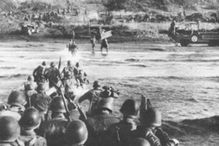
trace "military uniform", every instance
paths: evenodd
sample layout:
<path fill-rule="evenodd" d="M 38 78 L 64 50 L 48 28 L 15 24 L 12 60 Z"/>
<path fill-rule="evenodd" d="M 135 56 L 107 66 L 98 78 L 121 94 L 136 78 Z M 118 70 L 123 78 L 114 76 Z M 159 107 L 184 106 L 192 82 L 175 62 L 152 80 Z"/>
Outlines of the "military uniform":
<path fill-rule="evenodd" d="M 45 72 L 46 74 L 46 67 L 41 65 L 37 67 L 33 72 L 34 81 L 38 84 L 41 83 L 45 83 L 46 79 Z"/>
<path fill-rule="evenodd" d="M 19 139 L 24 142 L 25 146 L 47 146 L 47 144 L 46 139 L 40 136 L 38 136 L 33 132 L 22 131 L 21 134 L 20 138 Z"/>
<path fill-rule="evenodd" d="M 58 69 L 55 67 L 53 66 L 49 68 L 47 74 L 46 75 L 49 81 L 49 86 L 50 88 L 54 86 L 54 84 L 56 84 L 60 81 L 61 77 L 60 73 Z"/>
<path fill-rule="evenodd" d="M 65 143 L 64 135 L 66 130 L 67 124 L 68 126 L 68 121 L 66 119 L 59 117 L 57 117 L 43 123 L 42 124 L 39 131 L 39 135 L 40 135 L 46 138 L 48 146 L 57 146 L 64 145 Z"/>
<path fill-rule="evenodd" d="M 49 105 L 51 102 L 51 98 L 48 96 L 47 96 L 45 92 L 40 92 L 42 93 L 37 93 L 32 95 L 31 98 L 31 105 L 41 112 L 42 118 L 42 120 L 46 120 L 45 113 L 47 112 Z"/>
<path fill-rule="evenodd" d="M 110 135 L 113 137 L 113 141 L 111 142 L 115 143 L 112 145 L 116 144 L 120 146 L 125 146 L 129 145 L 130 142 L 133 137 L 133 131 L 136 130 L 137 126 L 137 122 L 134 118 L 130 117 L 131 118 L 126 118 L 120 121 L 120 122 L 113 125 L 109 128 Z"/>
<path fill-rule="evenodd" d="M 99 88 L 96 89 L 91 89 L 91 90 L 87 92 L 79 98 L 78 102 L 80 103 L 84 101 L 85 100 L 89 100 L 90 103 L 88 113 L 91 114 L 93 110 L 94 112 L 97 107 L 98 102 L 99 104 L 100 98 L 101 100 L 100 93 L 103 91 Z"/>
<path fill-rule="evenodd" d="M 152 146 L 162 146 L 161 143 L 160 139 L 153 133 L 153 130 L 149 128 L 145 128 L 141 126 L 138 126 L 140 127 L 136 127 L 138 128 L 133 132 L 135 137 L 140 138 L 138 137 L 144 138 L 149 141 Z"/>

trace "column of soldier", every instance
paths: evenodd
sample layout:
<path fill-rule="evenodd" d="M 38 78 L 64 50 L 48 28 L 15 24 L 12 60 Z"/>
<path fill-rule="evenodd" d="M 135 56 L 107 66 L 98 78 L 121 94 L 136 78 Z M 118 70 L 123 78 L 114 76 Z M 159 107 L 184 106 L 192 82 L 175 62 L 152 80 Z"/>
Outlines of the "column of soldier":
<path fill-rule="evenodd" d="M 48 146 L 102 146 L 173 146 L 178 145 L 178 141 L 174 139 L 170 139 L 167 134 L 162 129 L 161 113 L 151 105 L 149 100 L 146 100 L 142 95 L 141 104 L 132 99 L 126 99 L 120 109 L 122 118 L 114 115 L 114 103 L 119 96 L 119 92 L 111 87 L 105 86 L 102 87 L 98 81 L 94 81 L 93 88 L 77 99 L 77 100 L 73 97 L 66 96 L 65 91 L 58 87 L 56 92 L 50 95 L 46 94 L 45 86 L 42 85 L 46 78 L 45 77 L 34 74 L 37 85 L 35 90 L 33 86 L 34 82 L 32 78 L 28 76 L 28 81 L 24 85 L 24 91 L 12 91 L 9 96 L 6 104 L 2 104 L 0 107 L 0 146 Z M 89 107 L 85 114 L 80 106 L 85 100 L 89 101 Z M 56 80 L 49 79 L 50 83 L 50 87 L 55 86 L 56 88 Z M 45 63 L 44 61 L 40 67 L 43 74 Z M 72 65 L 68 62 L 68 69 Z M 51 63 L 51 67 L 55 68 L 53 63 Z M 65 82 L 69 79 L 69 75 L 68 77 Z"/>

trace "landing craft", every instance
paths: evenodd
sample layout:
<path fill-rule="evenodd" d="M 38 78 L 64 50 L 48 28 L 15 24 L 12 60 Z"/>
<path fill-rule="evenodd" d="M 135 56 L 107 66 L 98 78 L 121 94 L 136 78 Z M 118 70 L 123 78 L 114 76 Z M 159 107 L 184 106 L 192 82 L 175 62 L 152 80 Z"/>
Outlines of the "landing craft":
<path fill-rule="evenodd" d="M 176 26 L 174 32 L 173 30 L 168 32 L 168 36 L 176 42 L 181 44 L 181 46 L 188 46 L 188 44 L 207 44 L 210 46 L 218 46 L 219 44 L 219 29 L 215 29 L 209 30 L 205 29 L 201 29 L 199 25 L 200 25 L 198 21 L 197 23 L 190 23 L 182 25 Z"/>

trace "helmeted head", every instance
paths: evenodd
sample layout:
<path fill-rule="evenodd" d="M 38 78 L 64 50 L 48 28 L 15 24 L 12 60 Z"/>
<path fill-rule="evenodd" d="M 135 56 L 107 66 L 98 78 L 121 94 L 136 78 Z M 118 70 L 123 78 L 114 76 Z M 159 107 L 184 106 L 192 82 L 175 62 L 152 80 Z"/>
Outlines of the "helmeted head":
<path fill-rule="evenodd" d="M 29 75 L 27 78 L 27 81 L 33 81 L 33 76 Z"/>
<path fill-rule="evenodd" d="M 52 112 L 59 113 L 65 113 L 66 111 L 64 103 L 62 98 L 60 97 L 55 97 L 52 101 L 50 105 L 50 109 Z"/>
<path fill-rule="evenodd" d="M 88 137 L 88 131 L 86 126 L 84 122 L 80 120 L 74 120 L 76 121 L 72 121 L 67 127 L 66 133 L 65 135 L 66 141 L 68 145 L 82 145 L 87 141 Z"/>
<path fill-rule="evenodd" d="M 97 110 L 100 111 L 106 110 L 110 112 L 111 114 L 113 111 L 114 98 L 108 97 L 109 98 L 105 98 L 101 99 L 99 103 L 98 104 Z"/>
<path fill-rule="evenodd" d="M 55 67 L 55 63 L 53 62 L 51 62 L 50 65 L 51 67 Z"/>
<path fill-rule="evenodd" d="M 125 116 L 137 116 L 138 112 L 138 108 L 137 103 L 135 100 L 131 99 L 127 99 L 123 104 L 121 108 L 120 107 L 120 112 Z"/>
<path fill-rule="evenodd" d="M 71 61 L 69 59 L 67 62 L 67 66 L 71 66 Z"/>
<path fill-rule="evenodd" d="M 0 117 L 0 141 L 3 142 L 15 142 L 13 141 L 17 140 L 20 135 L 20 127 L 17 120 L 12 117 L 6 116 L 2 116 L 4 117 Z"/>
<path fill-rule="evenodd" d="M 39 83 L 36 89 L 37 92 L 40 93 L 44 92 L 46 89 L 46 88 L 44 83 Z"/>
<path fill-rule="evenodd" d="M 160 111 L 154 108 L 150 108 L 146 110 L 145 110 L 143 114 L 141 115 L 144 116 L 140 118 L 141 125 L 144 125 L 148 127 L 158 127 L 162 125 L 162 116 Z"/>
<path fill-rule="evenodd" d="M 131 142 L 129 146 L 151 146 L 151 145 L 148 140 L 147 140 L 144 138 L 134 138 Z"/>
<path fill-rule="evenodd" d="M 24 113 L 21 118 L 19 122 L 20 126 L 25 130 L 29 130 L 38 128 L 41 122 L 41 118 L 40 114 L 38 110 L 32 107 L 28 108 L 24 111 Z"/>
<path fill-rule="evenodd" d="M 93 88 L 96 88 L 100 87 L 100 83 L 98 81 L 94 81 L 93 86 Z"/>
<path fill-rule="evenodd" d="M 79 67 L 79 62 L 77 62 L 75 66 L 78 67 Z"/>
<path fill-rule="evenodd" d="M 46 62 L 44 60 L 42 63 L 42 66 L 46 66 Z"/>
<path fill-rule="evenodd" d="M 9 105 L 13 105 L 21 107 L 25 106 L 26 102 L 27 104 L 25 97 L 25 96 L 22 92 L 18 91 L 14 90 L 16 91 L 12 91 L 9 96 L 8 99 L 8 103 Z"/>

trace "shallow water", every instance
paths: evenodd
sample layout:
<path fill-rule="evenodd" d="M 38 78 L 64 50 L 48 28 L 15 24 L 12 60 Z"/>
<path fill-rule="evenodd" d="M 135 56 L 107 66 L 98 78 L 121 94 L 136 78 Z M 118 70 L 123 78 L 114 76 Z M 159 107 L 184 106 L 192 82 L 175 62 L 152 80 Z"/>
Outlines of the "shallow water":
<path fill-rule="evenodd" d="M 21 86 L 27 76 L 32 73 L 33 69 L 39 65 L 44 60 L 48 65 L 52 61 L 58 62 L 60 56 L 63 62 L 62 67 L 64 66 L 67 60 L 71 59 L 74 63 L 79 60 L 84 69 L 88 74 L 92 82 L 95 79 L 100 79 L 103 83 L 112 85 L 120 89 L 121 93 L 121 97 L 117 104 L 117 108 L 121 105 L 125 98 L 132 98 L 139 99 L 141 94 L 152 99 L 152 103 L 161 110 L 163 111 L 163 116 L 165 120 L 177 121 L 185 119 L 192 119 L 201 118 L 219 115 L 218 105 L 219 101 L 219 52 L 219 48 L 215 48 L 196 46 L 185 48 L 176 47 L 166 44 L 143 44 L 130 43 L 112 44 L 109 55 L 104 56 L 97 52 L 93 56 L 90 51 L 90 44 L 79 44 L 80 51 L 76 57 L 72 58 L 65 47 L 66 42 L 60 43 L 30 42 L 15 41 L 13 42 L 1 42 L 0 45 L 0 94 L 3 101 L 6 99 L 11 89 Z"/>

